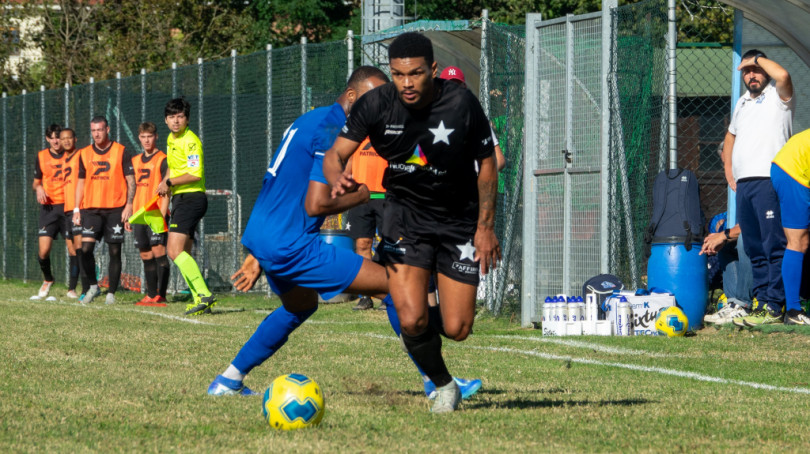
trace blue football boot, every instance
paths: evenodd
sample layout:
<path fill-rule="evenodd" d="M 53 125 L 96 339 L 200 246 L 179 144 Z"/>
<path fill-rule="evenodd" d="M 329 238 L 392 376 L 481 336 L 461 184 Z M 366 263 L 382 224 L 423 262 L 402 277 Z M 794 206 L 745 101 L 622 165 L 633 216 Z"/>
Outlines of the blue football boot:
<path fill-rule="evenodd" d="M 482 384 L 481 379 L 476 379 L 468 380 L 454 377 L 455 382 L 457 383 L 461 391 L 462 399 L 467 399 L 476 393 L 481 388 Z M 429 400 L 435 399 L 436 395 L 436 388 L 432 381 L 424 381 L 424 390 Z"/>
<path fill-rule="evenodd" d="M 210 395 L 220 396 L 227 395 L 241 395 L 246 396 L 259 395 L 245 386 L 242 381 L 229 379 L 221 375 L 218 375 L 209 386 L 207 392 Z"/>

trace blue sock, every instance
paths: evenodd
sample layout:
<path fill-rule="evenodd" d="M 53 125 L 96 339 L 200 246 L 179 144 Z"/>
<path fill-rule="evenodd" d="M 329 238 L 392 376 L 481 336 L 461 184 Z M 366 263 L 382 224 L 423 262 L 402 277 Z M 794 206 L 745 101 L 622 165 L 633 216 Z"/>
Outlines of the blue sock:
<path fill-rule="evenodd" d="M 272 356 L 287 340 L 289 335 L 316 311 L 317 307 L 306 311 L 291 313 L 281 306 L 268 315 L 258 327 L 251 337 L 240 350 L 232 363 L 241 373 L 246 374 Z"/>
<path fill-rule="evenodd" d="M 390 324 L 397 336 L 401 336 L 401 329 L 399 319 L 390 294 L 383 299 L 383 301 L 386 305 L 386 310 Z M 408 355 L 411 359 L 418 370 L 423 377 L 426 376 L 422 369 L 416 363 L 413 358 L 409 353 Z"/>
<path fill-rule="evenodd" d="M 801 310 L 800 297 L 800 289 L 802 274 L 802 269 L 804 254 L 795 250 L 786 249 L 784 253 L 781 272 L 784 286 L 786 301 L 786 310 Z"/>

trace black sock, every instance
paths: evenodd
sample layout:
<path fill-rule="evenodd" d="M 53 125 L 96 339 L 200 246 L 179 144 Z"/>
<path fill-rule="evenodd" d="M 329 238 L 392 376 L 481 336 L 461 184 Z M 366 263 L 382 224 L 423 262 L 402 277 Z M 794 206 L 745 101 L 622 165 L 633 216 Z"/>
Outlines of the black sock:
<path fill-rule="evenodd" d="M 155 257 L 157 264 L 158 288 L 158 294 L 165 299 L 170 275 L 170 270 L 171 266 L 168 258 L 165 254 L 164 256 Z"/>
<path fill-rule="evenodd" d="M 428 327 L 425 332 L 414 336 L 407 335 L 404 331 L 401 333 L 402 339 L 410 354 L 413 359 L 417 364 L 431 380 L 437 388 L 444 386 L 452 381 L 452 377 L 446 367 L 441 352 L 441 347 L 442 343 L 440 335 L 435 330 Z"/>
<path fill-rule="evenodd" d="M 69 280 L 68 284 L 69 290 L 75 290 L 78 280 L 80 273 L 78 255 L 70 255 L 69 258 Z"/>
<path fill-rule="evenodd" d="M 38 259 L 45 281 L 49 282 L 53 282 L 54 278 L 52 273 L 50 256 L 43 258 L 38 257 Z"/>
<path fill-rule="evenodd" d="M 108 293 L 115 293 L 119 286 L 121 275 L 122 266 L 121 253 L 121 244 L 108 244 L 108 248 L 110 260 L 108 269 L 109 275 L 109 286 Z"/>
<path fill-rule="evenodd" d="M 153 256 L 153 258 L 147 260 L 143 259 L 144 272 L 146 284 L 146 290 L 148 298 L 153 298 L 157 295 L 157 291 L 158 273 L 156 260 Z"/>
<path fill-rule="evenodd" d="M 82 244 L 82 251 L 81 264 L 83 268 L 82 273 L 83 277 L 87 279 L 87 288 L 83 289 L 85 293 L 91 285 L 97 285 L 97 282 L 95 269 L 96 265 L 94 255 L 95 242 L 86 242 Z M 84 278 L 82 284 L 84 287 Z"/>
<path fill-rule="evenodd" d="M 443 326 L 443 320 L 441 314 L 440 308 L 437 304 L 437 306 L 429 306 L 428 309 L 429 323 L 430 327 L 443 336 L 447 337 L 446 333 Z"/>
<path fill-rule="evenodd" d="M 78 264 L 80 283 L 81 281 L 81 294 L 85 294 L 89 287 L 89 280 L 85 271 L 84 270 L 83 256 L 83 252 L 81 248 L 76 250 L 76 256 Z"/>

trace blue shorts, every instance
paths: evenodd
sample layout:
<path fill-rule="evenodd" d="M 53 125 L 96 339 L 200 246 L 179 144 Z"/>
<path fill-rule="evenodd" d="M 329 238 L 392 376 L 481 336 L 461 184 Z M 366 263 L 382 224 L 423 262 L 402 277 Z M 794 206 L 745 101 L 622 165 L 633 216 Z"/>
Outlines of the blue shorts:
<path fill-rule="evenodd" d="M 776 164 L 772 164 L 771 169 L 771 181 L 779 199 L 781 214 L 782 227 L 794 229 L 807 229 L 810 225 L 810 189 L 801 184 L 794 179 Z"/>
<path fill-rule="evenodd" d="M 282 295 L 299 286 L 316 290 L 324 300 L 328 300 L 338 295 L 348 288 L 357 276 L 364 258 L 347 249 L 334 246 L 318 237 L 288 260 L 282 261 L 272 261 L 256 258 L 265 272 L 268 283 L 273 291 L 278 295 Z"/>

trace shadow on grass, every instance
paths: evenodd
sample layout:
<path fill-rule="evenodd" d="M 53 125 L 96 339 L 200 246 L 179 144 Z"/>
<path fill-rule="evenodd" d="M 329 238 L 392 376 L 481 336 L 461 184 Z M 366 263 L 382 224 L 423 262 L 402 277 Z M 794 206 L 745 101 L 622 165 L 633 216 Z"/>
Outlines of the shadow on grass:
<path fill-rule="evenodd" d="M 495 408 L 518 409 L 545 408 L 570 407 L 599 407 L 620 406 L 624 407 L 631 406 L 649 404 L 657 404 L 660 402 L 644 399 L 605 400 L 597 401 L 583 400 L 585 401 L 573 400 L 554 400 L 544 399 L 540 400 L 522 399 L 512 399 L 504 401 L 491 401 L 477 402 L 474 398 L 470 401 L 465 401 L 464 407 L 467 409 L 482 409 Z"/>

